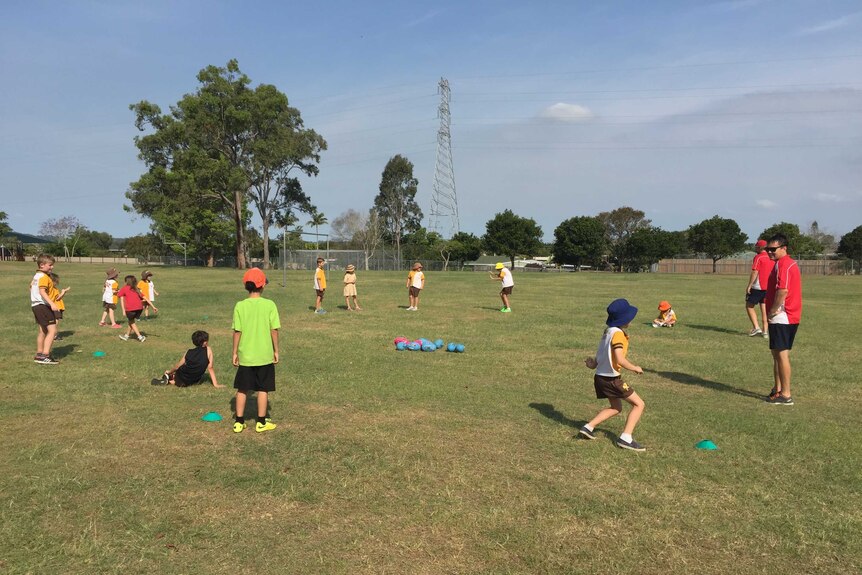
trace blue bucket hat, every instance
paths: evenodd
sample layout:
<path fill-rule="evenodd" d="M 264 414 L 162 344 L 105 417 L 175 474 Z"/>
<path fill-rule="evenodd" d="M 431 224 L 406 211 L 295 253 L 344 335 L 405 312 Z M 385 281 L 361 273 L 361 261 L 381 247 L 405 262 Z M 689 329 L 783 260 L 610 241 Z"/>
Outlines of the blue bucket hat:
<path fill-rule="evenodd" d="M 621 327 L 630 323 L 637 315 L 638 309 L 630 304 L 626 299 L 619 298 L 613 301 L 607 308 L 608 317 L 606 323 L 610 327 Z"/>

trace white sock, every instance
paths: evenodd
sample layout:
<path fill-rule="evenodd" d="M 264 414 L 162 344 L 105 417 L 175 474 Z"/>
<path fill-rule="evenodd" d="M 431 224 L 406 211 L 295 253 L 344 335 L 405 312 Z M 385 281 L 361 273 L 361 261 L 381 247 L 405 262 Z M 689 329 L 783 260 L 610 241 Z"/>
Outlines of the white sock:
<path fill-rule="evenodd" d="M 588 430 L 592 432 L 593 430 L 594 432 L 594 428 L 588 424 L 585 424 L 583 427 Z"/>
<path fill-rule="evenodd" d="M 634 440 L 631 434 L 622 433 L 620 436 L 620 439 L 628 443 L 630 443 Z"/>

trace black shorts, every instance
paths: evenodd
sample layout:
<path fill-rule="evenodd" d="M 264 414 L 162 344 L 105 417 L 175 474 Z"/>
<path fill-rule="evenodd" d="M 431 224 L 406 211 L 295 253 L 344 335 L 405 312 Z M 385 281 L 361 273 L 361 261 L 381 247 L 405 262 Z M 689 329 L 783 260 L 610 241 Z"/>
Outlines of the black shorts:
<path fill-rule="evenodd" d="M 792 349 L 793 344 L 798 328 L 799 324 L 769 324 L 768 328 L 769 340 L 769 349 L 779 351 Z"/>
<path fill-rule="evenodd" d="M 129 311 L 127 309 L 126 316 L 130 324 L 135 323 L 136 319 L 140 318 L 141 315 L 143 310 L 139 310 Z"/>
<path fill-rule="evenodd" d="M 746 303 L 751 306 L 754 306 L 759 304 L 764 303 L 766 295 L 766 290 L 760 290 L 752 289 L 747 295 L 746 299 Z"/>
<path fill-rule="evenodd" d="M 634 393 L 634 389 L 622 380 L 620 376 L 612 377 L 596 374 L 594 377 L 594 385 L 597 399 L 612 399 L 614 398 L 623 399 L 628 397 Z"/>
<path fill-rule="evenodd" d="M 504 295 L 511 295 L 514 286 L 508 286 L 502 288 L 500 293 Z"/>
<path fill-rule="evenodd" d="M 48 306 L 44 304 L 38 304 L 31 307 L 37 324 L 42 327 L 45 327 L 56 324 L 56 318 L 53 310 Z"/>
<path fill-rule="evenodd" d="M 181 366 L 177 371 L 173 373 L 173 377 L 176 387 L 185 387 L 198 384 L 202 381 L 202 376 L 195 379 L 194 376 L 196 374 L 189 374 L 184 371 L 185 366 Z"/>
<path fill-rule="evenodd" d="M 247 392 L 252 391 L 271 392 L 276 390 L 275 379 L 275 367 L 273 363 L 261 366 L 239 366 L 236 373 L 234 383 L 234 388 L 238 390 Z"/>

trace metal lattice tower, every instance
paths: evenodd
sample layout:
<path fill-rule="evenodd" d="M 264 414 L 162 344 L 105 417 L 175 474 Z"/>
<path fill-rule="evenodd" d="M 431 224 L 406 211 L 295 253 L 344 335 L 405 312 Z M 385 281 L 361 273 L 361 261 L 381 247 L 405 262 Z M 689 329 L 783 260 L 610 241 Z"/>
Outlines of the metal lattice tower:
<path fill-rule="evenodd" d="M 431 211 L 431 230 L 439 233 L 444 237 L 451 237 L 460 231 L 460 226 L 453 165 L 452 159 L 450 121 L 450 89 L 448 80 L 441 78 L 437 89 L 442 98 L 438 110 L 438 115 L 440 122 L 437 139 L 436 158 Z"/>

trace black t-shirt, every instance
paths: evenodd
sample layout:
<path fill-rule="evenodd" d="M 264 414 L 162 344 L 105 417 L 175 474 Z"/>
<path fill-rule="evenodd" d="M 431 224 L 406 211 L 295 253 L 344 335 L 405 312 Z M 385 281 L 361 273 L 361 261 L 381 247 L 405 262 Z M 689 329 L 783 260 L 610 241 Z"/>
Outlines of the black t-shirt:
<path fill-rule="evenodd" d="M 209 364 L 206 346 L 193 348 L 188 350 L 185 356 L 185 364 L 180 367 L 175 375 L 176 384 L 180 387 L 199 383 Z"/>

